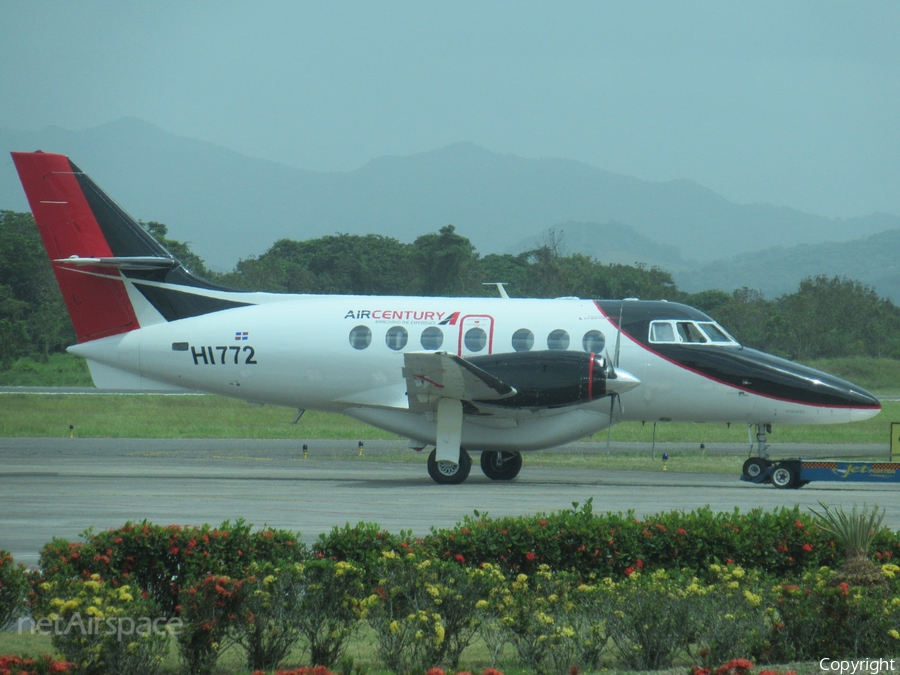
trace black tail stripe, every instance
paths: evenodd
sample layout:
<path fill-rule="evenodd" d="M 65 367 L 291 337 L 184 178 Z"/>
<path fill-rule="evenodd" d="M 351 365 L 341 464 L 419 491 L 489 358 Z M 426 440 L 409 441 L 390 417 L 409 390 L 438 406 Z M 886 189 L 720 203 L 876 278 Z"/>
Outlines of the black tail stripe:
<path fill-rule="evenodd" d="M 172 321 L 216 312 L 228 309 L 250 306 L 250 303 L 244 303 L 211 297 L 203 295 L 135 282 L 135 286 L 163 317 L 168 321 Z"/>

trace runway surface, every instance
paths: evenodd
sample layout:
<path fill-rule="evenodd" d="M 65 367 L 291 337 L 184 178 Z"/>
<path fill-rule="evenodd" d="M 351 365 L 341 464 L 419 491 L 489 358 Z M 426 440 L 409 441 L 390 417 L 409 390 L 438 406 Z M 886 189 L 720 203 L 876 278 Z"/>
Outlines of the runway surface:
<path fill-rule="evenodd" d="M 40 548 L 54 537 L 74 540 L 88 527 L 99 529 L 122 526 L 127 520 L 147 520 L 159 524 L 219 524 L 224 520 L 242 518 L 254 524 L 293 530 L 309 543 L 332 527 L 362 521 L 376 522 L 390 531 L 411 530 L 420 536 L 433 527 L 450 527 L 475 509 L 495 516 L 524 514 L 568 508 L 593 497 L 595 511 L 634 509 L 639 516 L 675 509 L 690 510 L 706 505 L 716 510 L 799 505 L 876 503 L 887 508 L 886 526 L 900 530 L 899 485 L 815 483 L 795 491 L 743 483 L 736 476 L 529 466 L 529 454 L 518 480 L 507 483 L 489 481 L 479 472 L 477 453 L 469 481 L 459 486 L 436 486 L 427 475 L 424 455 L 418 463 L 392 462 L 378 457 L 408 451 L 405 442 L 367 441 L 363 458 L 359 458 L 356 441 L 313 441 L 309 459 L 303 460 L 301 446 L 295 441 L 107 439 L 0 439 L 0 548 L 10 551 L 18 562 L 35 566 Z M 830 448 L 833 457 L 871 453 L 871 447 Z M 812 449 L 782 445 L 778 456 L 813 456 Z M 560 452 L 603 452 L 598 444 L 573 444 Z M 658 452 L 677 452 L 681 445 L 658 445 Z"/>

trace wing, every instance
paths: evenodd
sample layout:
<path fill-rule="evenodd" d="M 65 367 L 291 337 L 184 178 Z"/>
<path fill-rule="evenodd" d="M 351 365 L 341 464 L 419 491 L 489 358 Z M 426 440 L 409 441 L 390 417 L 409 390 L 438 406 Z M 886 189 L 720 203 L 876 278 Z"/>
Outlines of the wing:
<path fill-rule="evenodd" d="M 505 382 L 456 355 L 445 352 L 409 352 L 404 355 L 405 363 L 403 374 L 406 380 L 409 409 L 417 412 L 434 409 L 439 399 L 448 398 L 463 401 L 486 401 L 502 399 L 516 395 L 517 390 Z"/>

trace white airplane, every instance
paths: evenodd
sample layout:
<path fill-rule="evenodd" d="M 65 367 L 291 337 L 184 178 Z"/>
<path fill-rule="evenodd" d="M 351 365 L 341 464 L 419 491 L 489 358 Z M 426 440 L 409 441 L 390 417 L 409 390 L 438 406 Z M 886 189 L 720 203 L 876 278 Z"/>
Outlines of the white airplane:
<path fill-rule="evenodd" d="M 492 480 L 512 480 L 522 467 L 521 452 L 552 447 L 590 435 L 622 420 L 742 423 L 756 426 L 760 457 L 744 467 L 752 476 L 765 468 L 766 431 L 774 424 L 826 424 L 865 420 L 880 412 L 880 401 L 858 386 L 819 371 L 742 346 L 706 314 L 685 305 L 663 301 L 298 295 L 230 291 L 195 277 L 63 154 L 11 153 L 79 339 L 68 351 L 86 359 L 96 387 L 147 391 L 198 390 L 259 403 L 340 413 L 411 439 L 411 448 L 431 447 L 427 470 L 436 483 L 461 484 L 471 471 L 470 451 L 480 451 L 482 471 Z"/>

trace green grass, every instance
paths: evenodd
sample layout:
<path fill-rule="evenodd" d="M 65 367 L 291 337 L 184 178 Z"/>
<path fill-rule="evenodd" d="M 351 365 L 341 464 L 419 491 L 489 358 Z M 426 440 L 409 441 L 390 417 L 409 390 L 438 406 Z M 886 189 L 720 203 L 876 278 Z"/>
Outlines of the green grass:
<path fill-rule="evenodd" d="M 12 363 L 9 368 L 0 370 L 0 386 L 26 386 L 91 387 L 93 384 L 85 361 L 68 354 L 61 353 L 51 355 L 46 362 L 37 361 L 30 358 L 21 358 Z"/>
<path fill-rule="evenodd" d="M 884 358 L 852 357 L 824 359 L 808 362 L 807 365 L 852 382 L 874 393 L 887 394 L 895 394 L 900 392 L 900 360 Z"/>
<path fill-rule="evenodd" d="M 162 395 L 54 395 L 15 393 L 0 396 L 0 437 L 58 437 L 68 435 L 70 424 L 78 437 L 125 438 L 245 438 L 278 439 L 316 438 L 325 439 L 393 439 L 397 437 L 346 417 L 328 413 L 306 412 L 297 425 L 290 424 L 297 412 L 280 406 L 253 406 L 243 402 L 211 395 L 168 396 Z"/>
<path fill-rule="evenodd" d="M 266 439 L 395 439 L 399 437 L 337 414 L 307 412 L 296 425 L 290 424 L 296 412 L 286 408 L 270 406 L 259 407 L 217 396 L 113 395 L 53 395 L 16 393 L 0 395 L 0 437 L 60 437 L 68 435 L 70 424 L 78 437 L 131 438 L 243 438 Z M 843 425 L 777 426 L 769 437 L 771 443 L 860 444 L 889 444 L 890 421 L 900 420 L 900 401 L 884 401 L 883 413 L 867 421 Z M 679 423 L 658 424 L 657 439 L 659 443 L 679 442 L 700 444 L 725 443 L 749 444 L 746 425 Z M 626 421 L 613 427 L 612 437 L 615 442 L 636 442 L 650 444 L 652 440 L 652 425 Z M 589 440 L 605 442 L 608 432 L 602 431 Z"/>

